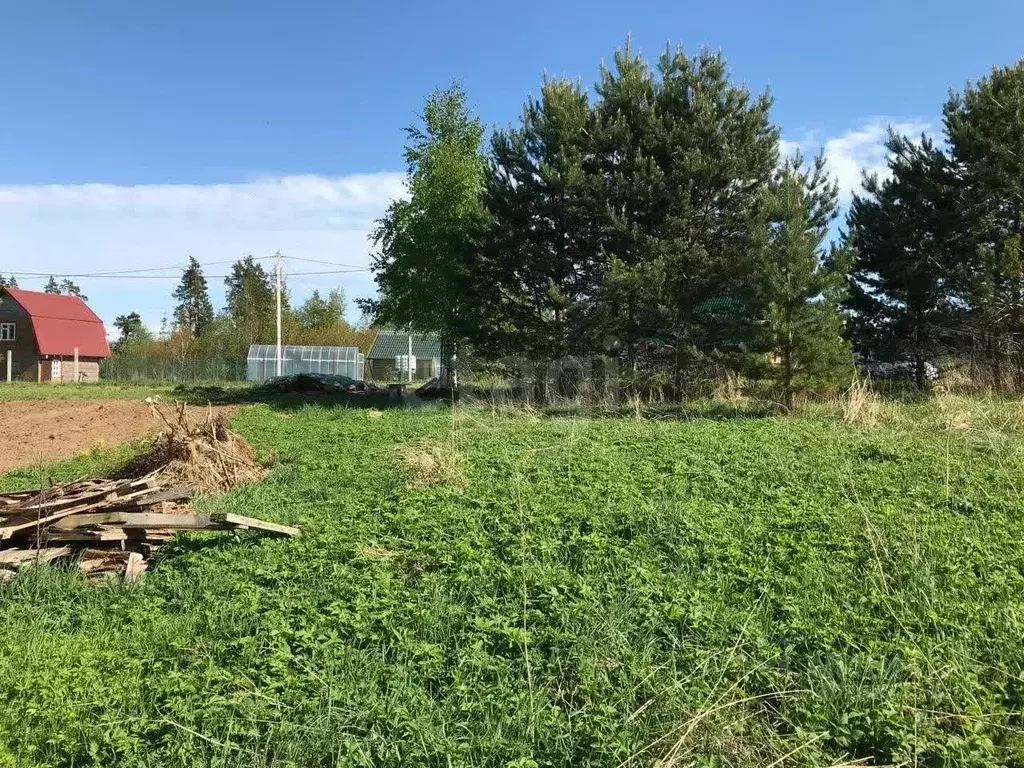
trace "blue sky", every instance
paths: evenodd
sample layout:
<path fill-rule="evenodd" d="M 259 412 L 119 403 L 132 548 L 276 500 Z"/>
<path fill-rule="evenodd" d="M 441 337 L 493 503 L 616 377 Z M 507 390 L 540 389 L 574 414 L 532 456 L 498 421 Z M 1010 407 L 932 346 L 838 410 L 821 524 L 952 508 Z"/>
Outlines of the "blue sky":
<path fill-rule="evenodd" d="M 517 121 L 524 97 L 537 90 L 544 72 L 595 81 L 599 66 L 630 33 L 635 47 L 653 58 L 669 40 L 693 50 L 704 44 L 724 51 L 735 79 L 757 90 L 770 86 L 776 101 L 773 115 L 788 142 L 809 149 L 824 145 L 844 188 L 853 188 L 861 168 L 881 165 L 880 141 L 889 122 L 910 130 L 935 130 L 946 91 L 1024 55 L 1024 4 L 1020 0 L 838 3 L 816 2 L 566 2 L 468 3 L 215 2 L 37 0 L 3 3 L 0 15 L 0 272 L 116 272 L 175 264 L 194 253 L 217 276 L 225 269 L 213 263 L 281 249 L 286 255 L 365 267 L 368 259 L 367 229 L 401 187 L 403 126 L 409 124 L 430 89 L 458 80 L 487 125 Z M 79 282 L 104 320 L 136 308 L 154 325 L 172 306 L 173 279 L 121 280 L 82 278 Z M 299 275 L 319 269 L 313 262 L 288 261 L 295 296 L 340 283 L 351 298 L 373 291 L 367 274 Z M 211 292 L 218 302 L 223 287 L 214 279 Z M 43 282 L 25 277 L 23 287 L 39 287 Z"/>

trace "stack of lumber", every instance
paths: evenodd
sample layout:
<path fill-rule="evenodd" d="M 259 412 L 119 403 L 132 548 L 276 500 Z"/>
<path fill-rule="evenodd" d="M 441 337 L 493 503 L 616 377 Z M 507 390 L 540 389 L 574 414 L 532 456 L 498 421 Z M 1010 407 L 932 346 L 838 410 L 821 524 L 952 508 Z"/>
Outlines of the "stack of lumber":
<path fill-rule="evenodd" d="M 189 486 L 162 487 L 153 476 L 130 480 L 85 479 L 44 490 L 0 493 L 0 580 L 10 579 L 22 565 L 69 560 L 75 562 L 82 571 L 91 574 L 121 573 L 130 581 L 144 572 L 154 551 L 177 531 L 253 529 L 279 535 L 293 536 L 299 533 L 298 529 L 228 513 L 196 514 L 188 504 L 193 492 Z"/>

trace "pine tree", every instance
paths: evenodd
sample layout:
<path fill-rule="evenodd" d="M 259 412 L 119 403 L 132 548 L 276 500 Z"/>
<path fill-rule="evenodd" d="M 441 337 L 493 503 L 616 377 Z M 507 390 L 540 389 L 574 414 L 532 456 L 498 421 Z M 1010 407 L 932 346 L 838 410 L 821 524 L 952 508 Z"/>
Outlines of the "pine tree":
<path fill-rule="evenodd" d="M 251 344 L 270 343 L 275 334 L 276 322 L 276 295 L 269 273 L 250 256 L 234 263 L 225 281 L 227 288 L 225 312 L 232 322 L 237 336 L 233 353 L 243 353 Z"/>
<path fill-rule="evenodd" d="M 83 294 L 79 286 L 70 279 L 65 278 L 58 282 L 55 277 L 51 275 L 48 280 L 44 288 L 45 293 L 57 295 L 64 294 L 78 297 L 85 301 L 89 298 Z"/>
<path fill-rule="evenodd" d="M 0 289 L 6 287 L 17 288 L 18 284 L 16 279 L 14 275 L 12 275 L 8 278 L 6 278 L 0 273 Z"/>
<path fill-rule="evenodd" d="M 117 352 L 124 353 L 134 345 L 150 340 L 152 335 L 143 322 L 138 312 L 134 312 L 124 315 L 120 315 L 116 317 L 113 324 L 119 331 L 120 335 L 114 346 Z"/>
<path fill-rule="evenodd" d="M 82 299 L 82 301 L 88 301 L 88 297 L 84 295 L 78 285 L 69 279 L 65 278 L 60 283 L 60 287 L 59 292 L 68 295 L 75 296 Z"/>
<path fill-rule="evenodd" d="M 680 49 L 665 51 L 655 72 L 627 46 L 615 55 L 614 68 L 603 70 L 593 105 L 580 85 L 562 82 L 545 83 L 540 100 L 527 103 L 520 128 L 497 133 L 492 147 L 494 162 L 488 196 L 499 268 L 496 282 L 505 306 L 517 311 L 506 324 L 518 349 L 581 353 L 603 351 L 605 338 L 616 337 L 633 358 L 652 340 L 673 353 L 667 363 L 679 384 L 689 364 L 712 355 L 739 357 L 756 329 L 756 247 L 753 224 L 762 192 L 770 182 L 778 159 L 778 131 L 769 122 L 770 99 L 731 84 L 722 55 L 704 52 L 690 58 Z M 706 311 L 710 300 L 721 306 L 739 310 L 725 313 Z"/>
<path fill-rule="evenodd" d="M 849 266 L 846 249 L 838 246 L 827 247 L 830 225 L 838 215 L 838 186 L 828 176 L 824 155 L 819 154 L 808 169 L 799 156 L 784 163 L 766 197 L 767 238 L 762 275 L 762 288 L 773 352 L 778 358 L 776 377 L 783 392 L 787 407 L 792 407 L 795 381 L 802 377 L 813 383 L 834 379 L 838 373 L 852 371 L 852 357 L 849 343 L 844 339 L 839 304 L 846 289 L 846 272 Z"/>
<path fill-rule="evenodd" d="M 956 205 L 961 242 L 959 275 L 976 336 L 985 347 L 997 385 L 1008 367 L 1013 371 L 1016 387 L 1024 389 L 1024 255 L 1021 244 L 1024 237 L 1024 59 L 1013 66 L 996 68 L 989 75 L 951 96 L 944 108 L 945 127 L 951 156 L 962 189 Z"/>
<path fill-rule="evenodd" d="M 926 136 L 916 143 L 903 136 L 891 135 L 887 143 L 890 178 L 883 181 L 876 175 L 864 179 L 865 194 L 855 196 L 848 217 L 848 240 L 854 259 L 849 282 L 850 293 L 844 305 L 851 314 L 849 325 L 855 348 L 864 356 L 912 364 L 916 385 L 923 388 L 927 382 L 925 365 L 929 358 L 948 348 L 947 334 L 957 321 L 958 309 L 954 275 L 956 220 L 949 208 L 956 182 L 947 160 Z"/>
<path fill-rule="evenodd" d="M 184 271 L 179 285 L 172 294 L 177 303 L 174 312 L 174 323 L 177 328 L 187 333 L 193 338 L 200 338 L 213 320 L 214 314 L 208 291 L 207 284 L 200 265 L 196 259 L 190 256 L 188 265 Z"/>
<path fill-rule="evenodd" d="M 591 133 L 594 119 L 586 92 L 578 83 L 558 80 L 543 83 L 540 99 L 525 104 L 520 128 L 495 133 L 491 145 L 493 160 L 486 200 L 494 220 L 491 247 L 501 299 L 503 333 L 495 341 L 503 352 L 551 359 L 592 351 L 602 334 L 593 312 L 601 276 L 598 260 L 601 240 L 594 228 L 599 203 L 589 191 L 597 177 L 586 173 L 583 159 L 591 153 Z"/>
<path fill-rule="evenodd" d="M 602 247 L 612 261 L 608 295 L 626 343 L 652 336 L 667 339 L 674 350 L 672 365 L 678 383 L 690 368 L 711 358 L 742 364 L 745 344 L 751 341 L 756 330 L 757 242 L 752 224 L 762 192 L 769 185 L 778 160 L 778 131 L 769 121 L 771 100 L 767 94 L 755 96 L 731 82 L 723 55 L 705 50 L 691 57 L 680 48 L 667 48 L 658 62 L 656 78 L 641 57 L 632 55 L 628 45 L 615 56 L 615 69 L 602 72 L 596 136 L 601 177 L 609 180 L 602 208 L 610 213 L 607 242 Z M 720 307 L 722 311 L 708 311 L 709 305 Z"/>

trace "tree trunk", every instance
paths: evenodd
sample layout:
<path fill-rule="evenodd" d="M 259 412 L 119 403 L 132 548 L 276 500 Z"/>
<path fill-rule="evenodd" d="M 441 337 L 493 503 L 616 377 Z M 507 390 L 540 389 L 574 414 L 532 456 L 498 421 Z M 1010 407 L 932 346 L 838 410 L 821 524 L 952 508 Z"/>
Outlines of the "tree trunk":
<path fill-rule="evenodd" d="M 790 342 L 784 345 L 782 351 L 783 378 L 784 388 L 784 404 L 787 410 L 793 409 L 793 386 L 792 388 L 793 376 L 792 343 L 790 338 Z"/>

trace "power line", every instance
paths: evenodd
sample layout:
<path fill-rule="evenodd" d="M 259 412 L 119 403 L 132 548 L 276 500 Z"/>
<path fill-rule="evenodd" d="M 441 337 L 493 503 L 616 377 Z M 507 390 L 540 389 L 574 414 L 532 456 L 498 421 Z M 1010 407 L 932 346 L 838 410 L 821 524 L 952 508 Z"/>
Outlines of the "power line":
<path fill-rule="evenodd" d="M 156 279 L 177 279 L 179 275 L 154 275 L 145 273 L 173 270 L 184 272 L 188 267 L 179 264 L 166 266 L 110 271 L 74 273 L 65 273 L 34 271 L 16 271 L 8 273 L 15 277 L 38 278 L 58 277 L 67 278 Z M 292 275 L 322 275 L 355 273 L 372 271 L 368 268 L 344 263 L 293 256 L 286 256 L 282 254 L 282 258 L 297 261 L 341 267 L 341 270 L 296 272 Z M 237 259 L 200 263 L 200 268 L 237 263 Z M 209 279 L 222 279 L 228 275 L 203 275 Z M 252 257 L 256 261 L 276 258 L 272 256 Z"/>
<path fill-rule="evenodd" d="M 356 265 L 308 258 L 304 257 L 290 256 L 282 254 L 282 258 L 290 260 L 321 264 L 348 268 L 357 269 Z"/>
<path fill-rule="evenodd" d="M 30 272 L 26 271 L 9 273 L 16 275 L 40 277 L 116 277 L 122 275 L 171 270 L 185 271 L 187 267 L 179 264 L 174 266 L 151 267 L 123 270 L 83 273 L 72 274 L 68 273 L 42 272 Z M 238 259 L 210 262 L 198 265 L 203 268 L 207 267 L 235 263 Z M 258 260 L 273 258 L 273 256 L 252 257 Z M 152 277 L 178 277 L 172 275 Z"/>
<path fill-rule="evenodd" d="M 122 273 L 57 273 L 17 272 L 3 273 L 17 278 L 40 279 L 52 277 L 61 278 L 95 279 L 108 280 L 122 279 L 127 280 L 144 280 L 148 279 L 163 280 L 177 280 L 181 277 L 177 275 L 164 275 L 130 274 L 126 271 Z M 311 271 L 290 273 L 290 276 L 333 275 L 371 272 L 370 268 L 353 268 L 355 269 L 339 270 Z M 225 279 L 231 275 L 205 275 L 206 279 Z"/>

